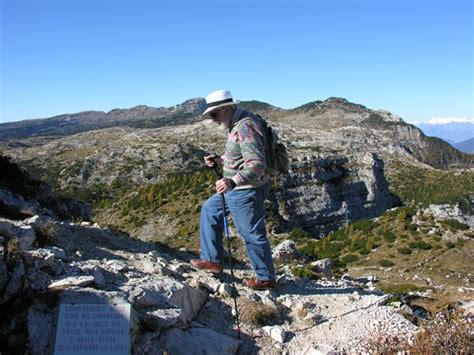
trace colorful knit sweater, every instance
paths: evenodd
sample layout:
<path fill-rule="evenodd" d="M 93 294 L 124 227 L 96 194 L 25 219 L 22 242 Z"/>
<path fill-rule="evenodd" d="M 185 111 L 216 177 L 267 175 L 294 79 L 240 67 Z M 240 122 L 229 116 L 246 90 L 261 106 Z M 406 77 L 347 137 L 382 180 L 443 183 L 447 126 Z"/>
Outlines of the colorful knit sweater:
<path fill-rule="evenodd" d="M 266 171 L 266 159 L 265 154 L 264 131 L 262 125 L 258 118 L 252 113 L 237 107 L 234 113 L 228 134 L 228 138 L 225 150 L 225 154 L 221 157 L 223 160 L 223 172 L 224 177 L 233 179 L 236 184 L 235 189 L 254 188 L 262 186 L 270 179 L 270 175 Z"/>

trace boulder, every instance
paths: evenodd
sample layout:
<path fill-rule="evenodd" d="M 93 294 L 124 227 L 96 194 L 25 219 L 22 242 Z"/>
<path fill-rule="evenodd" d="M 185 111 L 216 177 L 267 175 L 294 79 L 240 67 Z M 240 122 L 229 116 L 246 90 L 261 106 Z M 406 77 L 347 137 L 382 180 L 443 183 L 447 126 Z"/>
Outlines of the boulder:
<path fill-rule="evenodd" d="M 179 323 L 181 314 L 181 310 L 178 308 L 158 309 L 154 308 L 148 310 L 146 309 L 138 311 L 140 312 L 141 319 L 146 328 L 155 331 L 161 331 L 173 327 Z"/>
<path fill-rule="evenodd" d="M 352 282 L 353 280 L 353 278 L 348 274 L 346 273 L 342 275 L 341 280 L 347 282 Z"/>
<path fill-rule="evenodd" d="M 319 260 L 311 263 L 312 268 L 315 272 L 319 273 L 328 278 L 332 277 L 332 263 L 331 259 L 327 258 L 325 259 Z"/>
<path fill-rule="evenodd" d="M 22 196 L 14 194 L 9 191 L 4 189 L 0 189 L 0 199 L 5 216 L 7 215 L 12 218 L 15 218 L 27 216 L 32 216 L 39 213 L 40 209 L 39 203 L 35 200 L 25 201 Z"/>
<path fill-rule="evenodd" d="M 25 279 L 25 269 L 22 259 L 18 259 L 14 265 L 11 270 L 9 279 L 4 289 L 3 295 L 0 299 L 0 304 L 1 304 L 10 300 L 17 296 L 26 286 Z"/>
<path fill-rule="evenodd" d="M 233 287 L 229 284 L 224 282 L 225 283 L 221 283 L 218 288 L 218 294 L 223 297 L 232 297 L 232 295 L 234 291 Z"/>
<path fill-rule="evenodd" d="M 84 287 L 89 285 L 95 281 L 94 276 L 70 276 L 53 282 L 49 285 L 49 289 L 64 289 L 75 286 L 78 287 Z"/>
<path fill-rule="evenodd" d="M 36 240 L 36 236 L 35 232 L 31 226 L 25 225 L 21 222 L 12 221 L 4 218 L 0 218 L 0 234 L 6 238 L 7 242 L 10 242 L 14 241 L 18 242 L 19 249 L 23 251 L 30 250 L 33 246 Z"/>
<path fill-rule="evenodd" d="M 67 256 L 64 250 L 55 246 L 49 246 L 42 249 L 51 252 L 54 256 L 55 258 L 63 260 L 67 260 Z"/>
<path fill-rule="evenodd" d="M 285 240 L 274 248 L 272 253 L 273 259 L 274 259 L 282 261 L 288 261 L 296 259 L 300 256 L 298 251 L 297 251 L 295 242 L 292 240 Z"/>
<path fill-rule="evenodd" d="M 154 277 L 147 276 L 140 279 L 132 279 L 125 285 L 120 288 L 127 294 L 128 299 L 137 310 L 149 317 L 153 315 L 152 309 L 168 309 L 177 308 L 180 310 L 179 321 L 184 324 L 188 323 L 196 317 L 207 298 L 207 294 L 205 291 L 193 288 L 174 279 L 166 276 Z M 157 316 L 161 317 L 161 313 Z"/>
<path fill-rule="evenodd" d="M 271 338 L 279 342 L 279 343 L 283 343 L 285 341 L 286 333 L 284 329 L 280 326 L 264 326 L 263 329 Z"/>
<path fill-rule="evenodd" d="M 50 275 L 43 271 L 33 267 L 29 267 L 26 271 L 26 276 L 28 283 L 29 288 L 30 288 L 35 291 L 43 291 L 47 289 L 51 281 L 51 279 Z"/>
<path fill-rule="evenodd" d="M 47 249 L 37 249 L 35 250 L 30 250 L 23 252 L 22 256 L 26 266 L 33 267 L 39 269 L 48 268 L 52 268 L 54 264 L 54 253 L 53 253 Z"/>

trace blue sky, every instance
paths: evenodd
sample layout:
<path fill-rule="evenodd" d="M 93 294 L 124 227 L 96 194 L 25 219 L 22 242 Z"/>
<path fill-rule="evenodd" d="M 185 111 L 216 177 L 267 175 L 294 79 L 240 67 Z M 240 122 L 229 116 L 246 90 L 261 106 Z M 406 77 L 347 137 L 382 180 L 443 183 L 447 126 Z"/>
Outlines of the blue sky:
<path fill-rule="evenodd" d="M 1 91 L 0 122 L 45 117 L 88 110 L 108 111 L 114 108 L 126 108 L 141 104 L 153 106 L 171 106 L 193 97 L 203 97 L 214 89 L 230 89 L 235 98 L 243 100 L 256 99 L 288 109 L 315 100 L 323 100 L 331 96 L 339 96 L 374 109 L 386 109 L 410 121 L 420 121 L 435 117 L 473 117 L 473 6 L 471 0 L 406 0 L 222 1 L 82 0 L 41 1 L 1 0 Z"/>

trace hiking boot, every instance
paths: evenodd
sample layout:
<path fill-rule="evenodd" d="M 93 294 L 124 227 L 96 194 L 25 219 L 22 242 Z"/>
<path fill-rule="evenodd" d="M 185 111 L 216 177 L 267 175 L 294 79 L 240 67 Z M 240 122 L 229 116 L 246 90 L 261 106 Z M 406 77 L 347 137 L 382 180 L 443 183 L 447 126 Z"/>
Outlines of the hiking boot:
<path fill-rule="evenodd" d="M 243 280 L 243 284 L 248 287 L 252 289 L 261 290 L 272 289 L 272 290 L 276 288 L 276 281 L 274 280 L 259 280 L 255 278 L 248 278 L 244 277 Z"/>
<path fill-rule="evenodd" d="M 223 269 L 222 265 L 218 263 L 200 259 L 191 259 L 190 262 L 194 267 L 212 272 L 212 273 L 217 274 L 222 273 Z"/>

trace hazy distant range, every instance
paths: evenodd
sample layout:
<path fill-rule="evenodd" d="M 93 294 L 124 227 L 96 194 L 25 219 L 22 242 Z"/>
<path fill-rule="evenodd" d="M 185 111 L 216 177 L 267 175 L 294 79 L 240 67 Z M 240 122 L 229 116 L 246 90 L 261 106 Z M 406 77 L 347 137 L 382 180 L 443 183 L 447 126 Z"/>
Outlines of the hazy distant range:
<path fill-rule="evenodd" d="M 468 153 L 474 154 L 474 119 L 455 119 L 457 118 L 449 119 L 450 118 L 438 119 L 434 118 L 425 122 L 415 123 L 415 125 L 419 128 L 428 136 L 433 136 L 438 137 L 446 141 L 459 150 Z"/>

